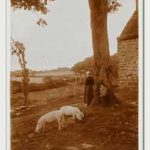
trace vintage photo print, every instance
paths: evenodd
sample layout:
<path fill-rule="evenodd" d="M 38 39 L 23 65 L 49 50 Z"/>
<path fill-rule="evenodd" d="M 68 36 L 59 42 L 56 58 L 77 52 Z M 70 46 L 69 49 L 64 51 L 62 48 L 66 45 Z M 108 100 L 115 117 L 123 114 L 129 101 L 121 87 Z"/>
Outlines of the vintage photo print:
<path fill-rule="evenodd" d="M 141 24 L 143 11 L 141 5 L 144 2 L 136 0 L 10 0 L 10 46 L 10 93 L 10 144 L 11 150 L 137 150 L 142 147 L 142 118 L 142 87 L 141 80 L 143 47 L 142 46 L 142 28 Z"/>

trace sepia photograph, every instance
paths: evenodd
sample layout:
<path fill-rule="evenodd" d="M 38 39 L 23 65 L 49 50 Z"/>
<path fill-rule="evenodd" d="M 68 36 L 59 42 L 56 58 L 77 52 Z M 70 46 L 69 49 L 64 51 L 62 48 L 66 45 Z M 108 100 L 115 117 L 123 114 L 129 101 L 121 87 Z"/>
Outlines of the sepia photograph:
<path fill-rule="evenodd" d="M 139 100 L 139 74 L 140 70 L 139 65 L 140 55 L 143 50 L 140 43 L 142 38 L 140 33 L 139 22 L 139 16 L 141 12 L 139 9 L 139 0 L 10 0 L 10 70 L 10 131 L 10 149 L 13 150 L 139 150 L 139 102 L 143 102 L 141 98 Z"/>

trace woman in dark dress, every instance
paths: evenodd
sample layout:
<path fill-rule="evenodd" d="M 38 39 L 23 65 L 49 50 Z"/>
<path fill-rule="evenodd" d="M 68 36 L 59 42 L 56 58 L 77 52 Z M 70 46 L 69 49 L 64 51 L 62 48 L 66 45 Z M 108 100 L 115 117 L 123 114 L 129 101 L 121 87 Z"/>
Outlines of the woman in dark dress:
<path fill-rule="evenodd" d="M 86 105 L 89 106 L 90 105 L 92 101 L 94 96 L 93 91 L 94 79 L 91 73 L 89 71 L 85 74 L 87 75 L 85 82 L 85 88 L 84 99 L 84 103 L 88 104 Z"/>

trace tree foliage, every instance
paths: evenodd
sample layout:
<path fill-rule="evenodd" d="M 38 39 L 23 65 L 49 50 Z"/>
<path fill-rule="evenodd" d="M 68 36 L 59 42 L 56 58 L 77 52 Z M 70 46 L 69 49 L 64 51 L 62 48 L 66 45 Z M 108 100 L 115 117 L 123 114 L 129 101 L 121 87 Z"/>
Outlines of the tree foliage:
<path fill-rule="evenodd" d="M 11 0 L 11 6 L 14 10 L 19 9 L 30 10 L 36 12 L 38 12 L 42 14 L 47 14 L 49 12 L 48 7 L 48 2 L 54 1 L 56 0 Z M 119 6 L 120 7 L 121 6 L 120 3 L 117 2 L 117 0 L 108 0 L 108 4 L 107 7 L 104 6 L 105 7 L 101 6 L 102 10 L 101 8 L 102 11 L 112 12 L 117 10 Z M 41 18 L 39 18 L 37 22 L 38 25 L 43 27 L 47 25 L 47 24 L 46 20 L 45 20 Z M 100 4 L 101 2 L 101 0 L 100 0 Z M 103 3 L 101 4 L 103 5 Z"/>
<path fill-rule="evenodd" d="M 75 64 L 72 68 L 73 71 L 78 73 L 82 72 L 85 73 L 87 71 L 94 72 L 94 58 L 92 57 L 88 57 L 82 61 L 79 62 Z M 113 77 L 118 78 L 118 56 L 119 55 L 115 54 L 110 57 L 111 69 L 111 73 Z"/>
<path fill-rule="evenodd" d="M 112 12 L 118 10 L 118 8 L 122 6 L 117 0 L 108 0 L 108 12 Z"/>
<path fill-rule="evenodd" d="M 48 11 L 47 5 L 49 1 L 55 1 L 53 0 L 11 0 L 11 7 L 14 9 L 21 9 L 28 10 L 32 10 L 43 13 L 44 14 L 46 14 Z"/>
<path fill-rule="evenodd" d="M 72 70 L 78 73 L 85 73 L 87 71 L 93 72 L 94 70 L 93 71 L 94 64 L 93 57 L 89 57 L 84 60 L 75 64 L 72 68 Z"/>
<path fill-rule="evenodd" d="M 27 60 L 26 62 L 25 58 L 25 48 L 24 44 L 18 41 L 14 41 L 12 38 L 11 47 L 11 51 L 12 55 L 16 54 L 18 56 L 20 65 L 23 71 L 24 70 L 26 69 Z"/>
<path fill-rule="evenodd" d="M 48 7 L 47 9 L 48 2 L 52 1 L 56 1 L 54 0 L 11 0 L 11 6 L 14 10 L 17 9 L 32 10 L 39 12 L 43 14 L 46 14 L 48 11 Z M 108 4 L 106 8 L 105 6 L 101 8 L 103 8 L 103 11 L 107 11 L 108 12 L 117 10 L 121 5 L 117 0 L 110 0 L 106 1 L 108 2 Z M 100 0 L 100 4 L 101 2 L 103 0 Z"/>

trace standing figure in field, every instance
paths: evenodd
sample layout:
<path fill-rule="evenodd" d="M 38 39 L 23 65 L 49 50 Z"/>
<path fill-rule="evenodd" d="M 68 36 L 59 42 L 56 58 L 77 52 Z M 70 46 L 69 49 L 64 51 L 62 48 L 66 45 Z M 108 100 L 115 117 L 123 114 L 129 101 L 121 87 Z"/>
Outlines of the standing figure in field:
<path fill-rule="evenodd" d="M 22 90 L 24 97 L 24 105 L 27 106 L 28 106 L 28 95 L 29 89 L 28 91 L 29 77 L 29 73 L 28 69 L 25 69 L 23 72 L 22 86 Z"/>
<path fill-rule="evenodd" d="M 93 99 L 94 95 L 93 89 L 94 83 L 94 79 L 91 73 L 89 71 L 86 73 L 85 88 L 84 99 L 84 103 L 88 104 L 86 105 L 89 106 L 90 105 Z"/>

